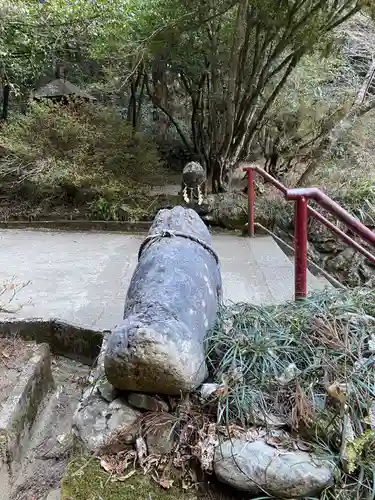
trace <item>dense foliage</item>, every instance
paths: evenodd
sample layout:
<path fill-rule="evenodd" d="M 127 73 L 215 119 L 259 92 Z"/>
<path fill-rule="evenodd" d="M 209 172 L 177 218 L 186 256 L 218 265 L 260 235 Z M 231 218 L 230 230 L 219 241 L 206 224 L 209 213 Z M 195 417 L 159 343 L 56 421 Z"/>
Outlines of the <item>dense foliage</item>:
<path fill-rule="evenodd" d="M 68 205 L 71 211 L 84 204 L 93 217 L 100 219 L 139 219 L 146 215 L 137 206 L 140 197 L 148 188 L 148 184 L 154 179 L 161 184 L 165 173 L 160 161 L 159 155 L 153 142 L 141 134 L 134 134 L 131 126 L 114 109 L 86 104 L 64 106 L 34 103 L 30 106 L 27 114 L 19 116 L 17 120 L 9 120 L 3 132 L 2 143 L 6 152 L 0 164 L 0 173 L 2 180 L 2 192 L 14 199 L 27 200 L 37 209 L 49 211 L 57 204 Z"/>
<path fill-rule="evenodd" d="M 58 61 L 69 67 L 70 75 L 89 85 L 101 87 L 108 93 L 128 101 L 129 114 L 136 126 L 138 122 L 136 115 L 146 94 L 160 114 L 167 117 L 166 128 L 172 123 L 185 144 L 194 150 L 210 168 L 218 161 L 221 169 L 228 169 L 250 152 L 257 132 L 266 122 L 267 114 L 288 81 L 301 65 L 311 64 L 311 55 L 318 52 L 320 57 L 328 55 L 327 46 L 333 43 L 333 35 L 344 22 L 365 6 L 365 2 L 354 0 L 280 2 L 277 7 L 273 1 L 263 2 L 251 0 L 208 2 L 165 0 L 124 0 L 89 2 L 79 0 L 73 3 L 57 0 L 36 3 L 22 1 L 10 2 L 1 0 L 0 40 L 2 47 L 1 58 L 4 74 L 15 90 L 29 88 L 44 73 L 53 70 Z M 315 77 L 317 70 L 310 80 L 310 90 Z"/>
<path fill-rule="evenodd" d="M 38 2 L 0 0 L 0 56 L 3 91 L 3 119 L 9 115 L 12 122 L 19 120 L 18 112 L 27 110 L 27 98 L 33 89 L 54 78 L 56 71 L 95 96 L 99 101 L 120 113 L 135 132 L 143 131 L 160 145 L 179 144 L 186 156 L 196 158 L 206 166 L 215 191 L 225 190 L 231 173 L 240 160 L 261 160 L 273 154 L 275 162 L 274 175 L 286 175 L 290 182 L 303 184 L 315 176 L 326 184 L 327 172 L 333 171 L 336 180 L 343 160 L 367 166 L 358 170 L 369 179 L 373 175 L 369 143 L 357 135 L 358 126 L 368 136 L 372 121 L 374 64 L 373 53 L 375 30 L 371 15 L 371 3 L 364 0 L 296 0 L 290 1 L 226 0 L 203 2 L 192 0 L 119 0 L 94 2 L 55 0 Z"/>

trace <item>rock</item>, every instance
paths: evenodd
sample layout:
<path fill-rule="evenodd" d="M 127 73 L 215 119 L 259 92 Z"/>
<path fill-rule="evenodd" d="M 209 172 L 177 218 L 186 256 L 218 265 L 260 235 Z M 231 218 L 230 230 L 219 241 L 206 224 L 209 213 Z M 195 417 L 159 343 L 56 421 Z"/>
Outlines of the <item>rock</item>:
<path fill-rule="evenodd" d="M 203 219 L 211 224 L 229 229 L 243 229 L 248 220 L 247 209 L 247 197 L 241 193 L 232 192 L 228 193 L 213 195 L 209 195 L 204 199 L 203 203 L 198 210 Z"/>
<path fill-rule="evenodd" d="M 104 371 L 104 356 L 108 340 L 108 335 L 104 335 L 103 341 L 100 353 L 98 357 L 97 365 L 92 371 L 89 378 L 91 385 L 84 393 L 81 401 L 73 417 L 73 422 L 72 427 L 73 433 L 80 447 L 86 452 L 97 452 L 101 449 L 105 448 L 113 452 L 119 451 L 128 445 L 134 442 L 137 434 L 137 421 L 142 414 L 131 407 L 124 401 L 120 398 L 116 397 L 118 391 L 107 381 Z M 121 440 L 112 440 L 119 428 L 121 431 Z"/>
<path fill-rule="evenodd" d="M 157 397 L 145 394 L 139 393 L 130 393 L 128 396 L 128 403 L 132 406 L 139 409 L 148 411 L 153 412 L 169 412 L 169 405 L 164 401 Z"/>
<path fill-rule="evenodd" d="M 100 350 L 98 355 L 96 364 L 90 374 L 89 379 L 89 383 L 94 385 L 98 385 L 99 383 L 107 380 L 105 374 L 104 364 L 105 354 L 106 349 L 110 332 L 105 332 L 102 341 Z"/>
<path fill-rule="evenodd" d="M 154 432 L 149 432 L 146 437 L 147 446 L 149 454 L 161 455 L 170 454 L 173 450 L 174 445 L 175 441 L 174 430 L 174 422 L 157 426 L 152 431 Z"/>
<path fill-rule="evenodd" d="M 56 489 L 51 491 L 50 491 L 46 499 L 47 500 L 60 500 L 61 496 L 60 494 L 60 490 Z"/>
<path fill-rule="evenodd" d="M 183 170 L 182 175 L 182 180 L 184 185 L 188 188 L 192 189 L 197 188 L 206 181 L 206 174 L 205 170 L 200 163 L 192 161 L 192 162 L 187 163 Z"/>
<path fill-rule="evenodd" d="M 137 432 L 137 428 L 136 424 L 141 414 L 132 408 L 125 402 L 119 398 L 109 404 L 95 391 L 90 387 L 86 391 L 80 404 L 77 409 L 73 419 L 73 432 L 84 451 L 95 453 L 104 448 L 109 451 L 114 453 L 120 451 L 127 445 L 131 445 L 135 440 Z M 120 428 L 121 430 L 121 442 L 112 439 Z"/>
<path fill-rule="evenodd" d="M 91 373 L 89 378 L 89 382 L 94 385 L 98 392 L 99 392 L 103 399 L 110 403 L 116 399 L 119 395 L 119 391 L 112 386 L 109 382 L 106 377 L 105 373 L 104 364 L 105 353 L 109 336 L 109 332 L 106 332 L 103 337 L 101 348 L 97 361 L 97 365 Z"/>
<path fill-rule="evenodd" d="M 206 400 L 207 399 L 218 390 L 224 386 L 220 384 L 214 383 L 204 383 L 200 389 L 200 396 L 202 400 Z"/>
<path fill-rule="evenodd" d="M 141 252 L 138 264 L 128 289 L 123 322 L 110 335 L 105 356 L 105 372 L 110 383 L 120 390 L 175 395 L 193 390 L 204 381 L 207 373 L 203 341 L 207 331 L 214 325 L 221 295 L 221 277 L 217 258 L 211 249 L 212 240 L 208 230 L 195 211 L 176 206 L 171 210 L 161 210 L 156 217 Z"/>
<path fill-rule="evenodd" d="M 104 399 L 110 403 L 115 400 L 118 396 L 119 394 L 117 390 L 111 385 L 105 377 L 104 377 L 98 381 L 96 385 L 97 389 L 102 397 Z"/>
<path fill-rule="evenodd" d="M 331 484 L 333 480 L 333 468 L 332 463 L 314 460 L 312 456 L 306 452 L 296 451 L 290 452 L 277 449 L 268 445 L 262 440 L 251 442 L 239 439 L 232 439 L 219 444 L 215 450 L 214 463 L 214 471 L 219 480 L 239 490 L 245 491 L 251 494 L 266 494 L 280 498 L 291 498 L 306 497 L 318 495 L 320 491 Z"/>
<path fill-rule="evenodd" d="M 183 198 L 186 203 L 193 203 L 196 198 L 197 204 L 201 205 L 203 201 L 203 191 L 205 191 L 203 184 L 205 184 L 207 179 L 206 175 L 206 171 L 199 162 L 189 162 L 184 168 L 182 174 L 182 192 Z"/>

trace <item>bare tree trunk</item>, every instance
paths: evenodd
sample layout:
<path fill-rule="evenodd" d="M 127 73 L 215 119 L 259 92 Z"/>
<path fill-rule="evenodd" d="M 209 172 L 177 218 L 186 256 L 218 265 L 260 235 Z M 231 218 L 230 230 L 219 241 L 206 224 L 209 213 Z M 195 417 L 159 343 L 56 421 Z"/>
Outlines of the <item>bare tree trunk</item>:
<path fill-rule="evenodd" d="M 236 113 L 236 99 L 237 91 L 236 84 L 238 84 L 239 74 L 243 69 L 239 67 L 240 61 L 240 50 L 245 40 L 247 29 L 246 23 L 248 8 L 248 0 L 242 0 L 238 7 L 235 29 L 232 42 L 232 47 L 230 57 L 230 63 L 228 84 L 228 88 L 225 100 L 226 102 L 226 125 L 224 135 L 224 139 L 222 148 L 219 155 L 224 159 L 226 158 L 229 152 L 233 137 Z"/>
<path fill-rule="evenodd" d="M 175 127 L 184 145 L 189 152 L 191 150 L 189 142 L 178 123 L 175 119 L 172 114 L 168 109 L 164 107 L 160 101 L 155 95 L 150 86 L 149 79 L 147 72 L 144 72 L 144 81 L 145 87 L 150 98 L 152 103 L 166 115 L 170 121 Z"/>
<path fill-rule="evenodd" d="M 127 114 L 127 121 L 132 124 L 133 130 L 135 129 L 136 119 L 137 106 L 136 99 L 136 86 L 134 81 L 132 81 L 130 85 L 130 95 Z"/>
<path fill-rule="evenodd" d="M 8 116 L 9 99 L 10 91 L 10 86 L 7 80 L 3 84 L 3 94 L 2 113 L 2 120 L 7 120 Z"/>
<path fill-rule="evenodd" d="M 337 2 L 296 0 L 292 2 L 275 2 L 275 9 L 279 9 L 280 19 L 271 17 L 260 3 L 241 0 L 232 4 L 234 17 L 232 28 L 228 29 L 227 19 L 216 17 L 216 6 L 214 0 L 207 0 L 205 7 L 214 15 L 200 23 L 200 37 L 203 33 L 207 35 L 200 52 L 196 54 L 197 60 L 192 66 L 183 61 L 176 65 L 175 77 L 180 80 L 192 104 L 191 135 L 195 151 L 206 167 L 208 176 L 211 172 L 213 192 L 223 191 L 229 174 L 240 160 L 245 159 L 260 125 L 298 63 L 315 42 L 358 10 L 359 4 L 352 8 L 352 0 Z M 164 112 L 176 128 L 184 143 L 188 143 L 163 93 L 158 95 L 156 82 L 164 79 L 155 77 L 155 72 L 162 70 L 162 60 L 153 66 L 153 87 L 151 91 L 145 72 L 146 88 L 154 105 Z M 231 52 L 223 55 L 222 43 L 231 32 Z"/>
<path fill-rule="evenodd" d="M 159 123 L 159 135 L 162 141 L 166 140 L 166 135 L 171 122 L 169 115 L 170 115 L 170 104 L 167 79 L 167 53 L 164 49 L 153 59 L 152 67 L 153 100 L 158 108 L 164 110 L 169 110 L 169 114 L 163 113 L 156 118 Z"/>
<path fill-rule="evenodd" d="M 138 131 L 140 126 L 141 118 L 142 108 L 145 92 L 145 82 L 143 74 L 142 77 L 142 81 L 140 93 L 138 100 L 136 115 L 135 130 Z"/>
<path fill-rule="evenodd" d="M 142 102 L 144 95 L 144 85 L 145 85 L 142 65 L 138 65 L 134 68 L 132 65 L 130 68 L 131 73 L 130 80 L 130 95 L 127 112 L 127 121 L 132 125 L 133 133 L 137 132 L 139 126 L 140 120 L 140 114 Z M 138 91 L 141 84 L 140 94 L 138 98 Z"/>
<path fill-rule="evenodd" d="M 222 192 L 223 192 L 222 179 L 222 171 L 220 163 L 217 159 L 213 161 L 211 166 L 212 172 L 212 193 L 216 194 Z"/>

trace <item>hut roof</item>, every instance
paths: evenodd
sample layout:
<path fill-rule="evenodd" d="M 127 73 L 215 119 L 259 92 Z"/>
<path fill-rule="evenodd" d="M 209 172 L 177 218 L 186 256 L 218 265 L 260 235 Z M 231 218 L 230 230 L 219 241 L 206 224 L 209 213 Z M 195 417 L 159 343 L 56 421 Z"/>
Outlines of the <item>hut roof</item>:
<path fill-rule="evenodd" d="M 69 96 L 74 95 L 92 101 L 96 100 L 95 98 L 67 80 L 59 78 L 61 79 L 56 79 L 43 86 L 37 90 L 33 93 L 33 97 L 38 98 L 43 98 L 58 97 Z"/>

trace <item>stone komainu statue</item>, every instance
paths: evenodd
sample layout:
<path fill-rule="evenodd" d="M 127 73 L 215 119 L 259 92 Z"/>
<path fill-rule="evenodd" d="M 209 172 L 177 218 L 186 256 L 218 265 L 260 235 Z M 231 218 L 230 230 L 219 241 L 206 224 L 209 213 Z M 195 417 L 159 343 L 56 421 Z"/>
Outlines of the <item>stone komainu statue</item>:
<path fill-rule="evenodd" d="M 201 205 L 203 201 L 203 194 L 202 190 L 205 183 L 207 179 L 206 172 L 204 168 L 200 163 L 196 162 L 189 162 L 184 168 L 182 174 L 182 195 L 185 202 L 189 203 L 196 199 L 198 200 L 198 205 Z"/>

